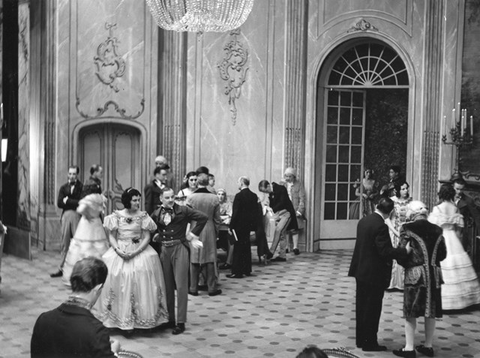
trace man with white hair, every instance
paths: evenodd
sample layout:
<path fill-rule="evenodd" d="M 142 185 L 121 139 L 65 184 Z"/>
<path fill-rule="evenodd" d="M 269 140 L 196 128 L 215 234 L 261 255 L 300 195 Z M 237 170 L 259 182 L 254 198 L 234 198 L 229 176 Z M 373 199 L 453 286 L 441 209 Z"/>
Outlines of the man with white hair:
<path fill-rule="evenodd" d="M 433 357 L 434 353 L 432 345 L 436 319 L 442 317 L 442 310 L 441 287 L 442 281 L 440 263 L 446 256 L 446 247 L 442 228 L 432 223 L 427 220 L 428 210 L 424 203 L 420 201 L 412 201 L 407 208 L 407 222 L 400 227 L 399 247 L 405 247 L 409 242 L 412 249 L 412 254 L 404 258 L 396 259 L 405 269 L 403 313 L 405 320 L 405 332 L 406 342 L 404 347 L 393 351 L 394 355 L 402 357 L 416 357 L 415 350 L 429 357 Z M 414 341 L 417 317 L 425 317 L 425 344 L 415 346 Z"/>
<path fill-rule="evenodd" d="M 304 227 L 306 219 L 305 216 L 305 191 L 303 183 L 297 178 L 297 172 L 295 168 L 289 167 L 284 171 L 284 180 L 283 184 L 286 188 L 290 199 L 293 205 L 295 212 L 297 220 L 298 228 L 288 232 L 292 235 L 293 247 L 293 251 L 295 255 L 301 254 L 298 248 L 299 232 Z"/>

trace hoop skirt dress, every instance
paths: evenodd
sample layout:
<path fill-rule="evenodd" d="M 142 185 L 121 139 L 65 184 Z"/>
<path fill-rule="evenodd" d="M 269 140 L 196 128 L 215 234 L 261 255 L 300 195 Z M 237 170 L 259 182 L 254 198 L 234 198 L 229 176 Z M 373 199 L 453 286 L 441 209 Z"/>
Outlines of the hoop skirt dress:
<path fill-rule="evenodd" d="M 165 286 L 162 267 L 157 252 L 148 244 L 144 250 L 131 259 L 126 261 L 111 248 L 102 257 L 109 270 L 108 275 L 100 296 L 94 308 L 94 314 L 107 328 L 118 328 L 123 330 L 142 329 L 150 329 L 168 321 L 168 314 L 166 309 Z M 142 242 L 142 232 L 156 230 L 156 225 L 146 212 L 142 212 L 138 215 L 133 217 L 123 216 L 118 210 L 104 219 L 104 227 L 116 236 L 118 248 L 128 253 L 136 250 Z"/>
<path fill-rule="evenodd" d="M 109 246 L 108 240 L 99 215 L 103 212 L 105 197 L 99 194 L 90 194 L 80 200 L 77 212 L 82 215 L 73 238 L 72 239 L 68 250 L 63 268 L 63 273 L 62 280 L 68 286 L 70 286 L 70 278 L 74 265 L 80 260 L 86 257 L 93 256 L 102 260 L 102 255 L 108 250 Z"/>
<path fill-rule="evenodd" d="M 463 309 L 476 304 L 480 304 L 480 283 L 469 256 L 465 251 L 455 229 L 464 226 L 463 217 L 460 213 L 448 216 L 440 211 L 439 207 L 434 207 L 430 215 L 428 220 L 442 228 L 447 250 L 447 257 L 440 263 L 444 282 L 442 286 L 442 306 L 444 310 L 454 310 Z"/>

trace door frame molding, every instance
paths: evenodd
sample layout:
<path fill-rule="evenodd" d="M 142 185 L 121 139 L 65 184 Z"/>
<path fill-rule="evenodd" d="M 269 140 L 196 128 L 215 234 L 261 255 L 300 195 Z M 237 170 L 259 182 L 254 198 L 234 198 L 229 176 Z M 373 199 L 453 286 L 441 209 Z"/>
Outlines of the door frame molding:
<path fill-rule="evenodd" d="M 322 138 L 321 131 L 324 123 L 317 123 L 317 112 L 323 113 L 324 104 L 323 89 L 319 94 L 318 83 L 325 84 L 331 68 L 340 54 L 344 53 L 347 49 L 355 45 L 359 42 L 372 41 L 378 41 L 391 47 L 400 57 L 404 63 L 407 70 L 409 82 L 408 127 L 406 179 L 411 183 L 420 183 L 422 172 L 421 156 L 412 159 L 410 154 L 422 152 L 423 139 L 422 121 L 417 119 L 416 113 L 421 119 L 421 113 L 417 114 L 415 106 L 417 93 L 416 88 L 417 84 L 415 71 L 412 60 L 405 49 L 391 38 L 379 32 L 372 33 L 364 32 L 360 33 L 348 33 L 335 39 L 322 49 L 315 60 L 308 78 L 307 87 L 306 156 L 312 165 L 305 165 L 305 186 L 307 190 L 307 196 L 312 199 L 307 201 L 307 212 L 311 213 L 313 218 L 321 216 L 321 191 L 318 178 L 322 178 Z M 322 248 L 322 241 L 320 237 L 320 220 L 308 220 L 308 232 L 312 233 L 309 239 L 308 247 L 309 251 L 316 251 Z M 411 195 L 420 198 L 421 185 L 416 185 Z M 333 248 L 332 243 L 327 243 L 328 248 Z"/>
<path fill-rule="evenodd" d="M 141 123 L 130 120 L 122 120 L 110 118 L 106 118 L 104 119 L 84 120 L 75 126 L 72 132 L 72 141 L 73 145 L 72 156 L 70 159 L 70 163 L 76 163 L 78 157 L 80 146 L 80 139 L 79 135 L 82 130 L 88 127 L 105 125 L 108 124 L 130 127 L 137 130 L 140 134 L 139 143 L 140 155 L 140 165 L 141 171 L 140 176 L 140 180 L 142 187 L 138 189 L 143 192 L 143 186 L 147 183 L 150 173 L 147 173 L 147 155 L 148 151 L 147 144 L 147 132 L 145 127 Z M 85 172 L 90 168 L 80 168 Z"/>

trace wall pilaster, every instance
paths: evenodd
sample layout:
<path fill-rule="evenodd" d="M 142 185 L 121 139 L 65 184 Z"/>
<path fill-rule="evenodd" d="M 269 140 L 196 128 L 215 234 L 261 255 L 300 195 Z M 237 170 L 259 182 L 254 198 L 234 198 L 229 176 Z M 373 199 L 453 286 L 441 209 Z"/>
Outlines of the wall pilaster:
<path fill-rule="evenodd" d="M 177 185 L 185 174 L 186 162 L 185 146 L 186 103 L 186 46 L 187 34 L 170 31 L 160 30 L 160 54 L 161 62 L 159 78 L 159 101 L 160 105 L 158 122 L 158 154 L 163 154 L 169 161 Z"/>
<path fill-rule="evenodd" d="M 305 131 L 306 109 L 306 68 L 307 64 L 306 57 L 307 51 L 306 47 L 307 31 L 308 1 L 295 2 L 287 1 L 285 5 L 286 24 L 285 79 L 285 136 L 284 161 L 285 167 L 293 167 L 297 169 L 297 173 L 303 177 L 305 158 Z"/>
<path fill-rule="evenodd" d="M 424 130 L 422 154 L 422 200 L 430 207 L 432 207 L 436 197 L 439 155 L 439 118 L 441 118 L 441 97 L 438 91 L 441 86 L 443 60 L 442 51 L 444 25 L 443 16 L 443 10 L 444 6 L 442 1 L 432 1 L 427 3 L 426 7 L 425 26 L 425 75 L 424 98 L 425 107 L 424 110 Z"/>

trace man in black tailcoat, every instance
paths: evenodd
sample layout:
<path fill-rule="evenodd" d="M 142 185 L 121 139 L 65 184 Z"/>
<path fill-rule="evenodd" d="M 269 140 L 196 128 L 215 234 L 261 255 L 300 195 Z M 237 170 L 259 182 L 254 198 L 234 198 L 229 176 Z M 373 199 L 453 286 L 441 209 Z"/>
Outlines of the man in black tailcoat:
<path fill-rule="evenodd" d="M 238 179 L 238 184 L 240 192 L 236 194 L 233 203 L 231 220 L 229 230 L 234 236 L 236 240 L 234 246 L 231 274 L 226 276 L 230 278 L 242 278 L 251 275 L 252 267 L 250 232 L 257 230 L 259 215 L 258 196 L 249 189 L 250 181 L 248 177 L 243 176 Z"/>
<path fill-rule="evenodd" d="M 471 255 L 472 253 L 473 240 L 475 240 L 475 235 L 480 229 L 480 210 L 471 197 L 465 194 L 466 183 L 464 179 L 458 178 L 453 181 L 453 187 L 456 192 L 454 200 L 457 207 L 464 218 L 465 224 L 461 236 L 461 240 L 465 251 Z M 475 224 L 476 232 L 468 229 L 473 226 L 473 222 Z"/>
<path fill-rule="evenodd" d="M 381 198 L 376 208 L 375 212 L 361 219 L 357 227 L 357 239 L 348 275 L 356 278 L 356 345 L 364 351 L 383 351 L 388 349 L 378 343 L 377 336 L 384 292 L 388 287 L 391 279 L 392 259 L 405 259 L 411 251 L 410 244 L 405 248 L 396 248 L 392 247 L 389 231 L 385 221 L 394 207 L 393 201 L 388 198 Z"/>
<path fill-rule="evenodd" d="M 76 212 L 83 189 L 83 184 L 78 180 L 79 170 L 79 166 L 70 166 L 68 170 L 68 182 L 61 186 L 58 196 L 57 205 L 62 210 L 61 221 L 61 259 L 58 271 L 49 275 L 53 278 L 63 276 L 63 268 L 70 243 L 76 231 L 81 215 Z"/>
<path fill-rule="evenodd" d="M 271 260 L 277 262 L 286 262 L 286 257 L 287 239 L 286 232 L 290 230 L 298 230 L 298 225 L 296 217 L 296 212 L 288 195 L 288 191 L 285 187 L 274 182 L 270 184 L 266 179 L 259 182 L 259 191 L 269 195 L 269 205 L 273 211 L 275 223 L 275 229 L 273 241 L 270 248 L 271 253 L 274 254 L 277 247 L 280 244 L 278 256 Z"/>

